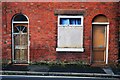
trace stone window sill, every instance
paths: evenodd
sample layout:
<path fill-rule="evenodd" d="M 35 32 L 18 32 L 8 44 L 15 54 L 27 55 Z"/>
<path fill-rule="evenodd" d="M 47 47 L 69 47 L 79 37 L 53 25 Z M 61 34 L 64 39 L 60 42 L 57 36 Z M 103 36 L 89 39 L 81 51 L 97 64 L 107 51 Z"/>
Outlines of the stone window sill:
<path fill-rule="evenodd" d="M 84 48 L 56 48 L 56 51 L 59 52 L 84 52 Z"/>

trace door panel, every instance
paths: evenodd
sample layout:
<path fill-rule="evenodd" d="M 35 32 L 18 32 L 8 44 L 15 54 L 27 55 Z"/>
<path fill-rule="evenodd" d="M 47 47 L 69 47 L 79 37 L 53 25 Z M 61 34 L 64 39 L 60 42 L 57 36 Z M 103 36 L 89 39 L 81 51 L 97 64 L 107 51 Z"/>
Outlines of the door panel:
<path fill-rule="evenodd" d="M 23 27 L 26 27 L 22 25 L 22 28 L 20 27 L 21 25 L 20 26 L 18 25 L 14 27 L 19 27 L 15 29 L 18 29 L 18 31 L 15 31 L 17 32 L 13 34 L 14 44 L 14 59 L 15 63 L 27 63 L 28 61 L 28 34 L 26 30 L 26 33 L 24 29 L 26 29 Z"/>
<path fill-rule="evenodd" d="M 100 63 L 98 62 L 104 62 L 105 64 L 106 52 L 106 26 L 104 25 L 93 25 L 93 60 L 94 64 L 96 62 Z"/>
<path fill-rule="evenodd" d="M 104 62 L 105 60 L 104 56 L 105 58 L 105 55 L 104 50 L 94 50 L 93 55 L 94 53 L 94 62 Z"/>

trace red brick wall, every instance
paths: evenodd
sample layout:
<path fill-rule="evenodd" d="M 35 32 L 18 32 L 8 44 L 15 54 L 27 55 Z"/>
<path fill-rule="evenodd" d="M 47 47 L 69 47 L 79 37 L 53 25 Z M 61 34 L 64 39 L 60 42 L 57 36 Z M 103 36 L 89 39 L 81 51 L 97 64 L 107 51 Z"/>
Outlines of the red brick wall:
<path fill-rule="evenodd" d="M 119 3 L 118 7 L 119 11 L 118 9 L 118 15 L 119 27 L 119 40 L 120 38 L 120 0 L 119 2 L 118 5 Z M 119 42 L 119 55 L 118 53 L 119 57 L 118 57 L 120 61 L 120 40 Z"/>
<path fill-rule="evenodd" d="M 91 37 L 92 30 L 92 19 L 97 15 L 101 14 L 105 15 L 108 19 L 110 23 L 109 30 L 110 31 L 109 38 L 109 62 L 114 62 L 117 60 L 118 54 L 118 25 L 116 20 L 117 16 L 118 8 L 118 3 L 110 2 L 104 3 L 106 2 L 95 2 L 91 3 L 83 2 L 85 3 L 79 2 L 71 2 L 73 3 L 68 2 L 62 3 L 64 2 L 36 2 L 32 3 L 26 2 L 21 3 L 13 2 L 9 3 L 11 2 L 6 3 L 4 2 L 2 7 L 3 11 L 3 25 L 2 23 L 3 32 L 2 30 L 3 36 L 3 50 L 3 58 L 6 59 L 11 59 L 11 35 L 11 20 L 14 15 L 21 12 L 26 15 L 27 15 L 29 19 L 30 33 L 30 43 L 31 41 L 30 48 L 30 61 L 37 61 L 46 60 L 50 60 L 50 61 L 58 59 L 63 60 L 69 60 L 67 61 L 74 60 L 82 60 L 87 62 L 90 63 L 91 56 L 92 36 Z M 57 53 L 55 49 L 56 49 L 57 43 L 57 15 L 54 15 L 54 11 L 57 9 L 83 9 L 85 10 L 84 19 L 84 45 L 85 51 L 82 53 L 61 53 Z"/>
<path fill-rule="evenodd" d="M 0 60 L 2 60 L 2 3 L 0 3 Z"/>

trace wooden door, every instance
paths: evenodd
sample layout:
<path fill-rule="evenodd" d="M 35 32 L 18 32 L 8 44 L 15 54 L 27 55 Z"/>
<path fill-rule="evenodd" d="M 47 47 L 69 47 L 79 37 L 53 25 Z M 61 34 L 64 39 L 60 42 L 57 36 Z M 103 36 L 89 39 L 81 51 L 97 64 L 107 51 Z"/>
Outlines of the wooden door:
<path fill-rule="evenodd" d="M 25 25 L 16 25 L 14 28 L 14 36 L 13 34 L 14 42 L 14 59 L 15 63 L 27 63 L 28 61 L 28 39 L 27 26 Z"/>
<path fill-rule="evenodd" d="M 93 63 L 101 63 L 105 64 L 106 60 L 106 26 L 104 25 L 93 25 L 93 47 L 92 45 L 93 51 L 92 49 L 93 55 Z"/>

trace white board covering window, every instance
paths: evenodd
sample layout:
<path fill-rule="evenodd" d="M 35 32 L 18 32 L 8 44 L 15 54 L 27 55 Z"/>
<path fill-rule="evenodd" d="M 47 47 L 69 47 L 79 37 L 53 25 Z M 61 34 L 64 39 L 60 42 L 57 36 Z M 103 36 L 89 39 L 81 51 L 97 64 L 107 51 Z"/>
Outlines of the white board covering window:
<path fill-rule="evenodd" d="M 56 51 L 69 51 L 78 52 L 82 52 L 84 51 L 83 46 L 83 16 L 63 16 L 59 15 L 58 18 L 58 35 L 57 40 L 58 38 Z"/>

